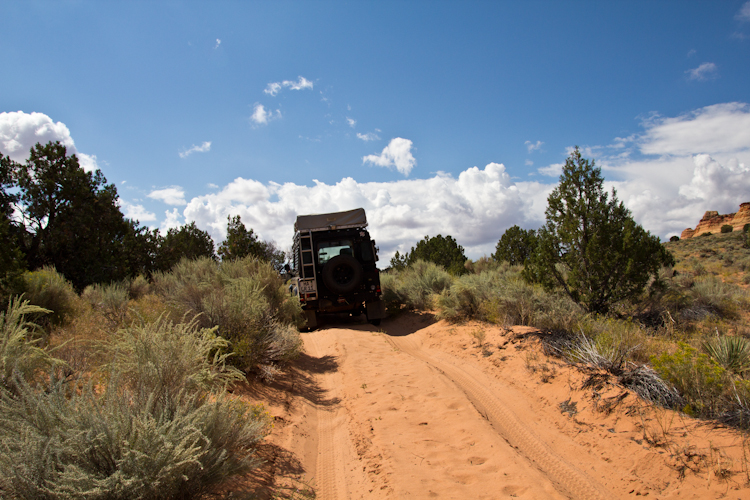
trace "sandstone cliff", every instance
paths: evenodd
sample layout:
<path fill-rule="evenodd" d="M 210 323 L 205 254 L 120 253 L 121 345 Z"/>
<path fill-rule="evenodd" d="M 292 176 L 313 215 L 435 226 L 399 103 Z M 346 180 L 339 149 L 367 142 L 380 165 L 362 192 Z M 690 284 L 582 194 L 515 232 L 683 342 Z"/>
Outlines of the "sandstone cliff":
<path fill-rule="evenodd" d="M 741 204 L 738 212 L 724 215 L 720 215 L 717 211 L 707 211 L 695 229 L 688 228 L 683 231 L 681 235 L 681 239 L 689 238 L 695 236 L 708 232 L 713 233 L 720 233 L 722 225 L 732 225 L 735 231 L 741 231 L 744 225 L 750 223 L 750 202 L 746 202 Z"/>

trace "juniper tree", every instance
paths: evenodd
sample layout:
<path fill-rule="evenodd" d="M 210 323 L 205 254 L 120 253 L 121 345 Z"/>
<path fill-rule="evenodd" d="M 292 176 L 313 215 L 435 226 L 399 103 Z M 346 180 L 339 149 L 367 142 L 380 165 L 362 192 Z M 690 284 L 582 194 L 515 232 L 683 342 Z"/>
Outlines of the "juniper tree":
<path fill-rule="evenodd" d="M 416 246 L 411 248 L 411 251 L 406 258 L 407 264 L 411 265 L 418 260 L 422 260 L 428 262 L 432 262 L 443 267 L 448 272 L 454 275 L 460 275 L 466 272 L 465 264 L 467 259 L 464 253 L 464 248 L 460 245 L 449 235 L 445 237 L 439 234 L 434 237 L 425 236 L 423 240 L 419 241 Z"/>
<path fill-rule="evenodd" d="M 506 230 L 501 237 L 496 246 L 496 252 L 492 254 L 492 258 L 500 262 L 505 261 L 512 265 L 522 265 L 531 254 L 536 246 L 536 231 L 522 229 L 518 225 L 514 225 Z"/>
<path fill-rule="evenodd" d="M 591 312 L 606 313 L 613 304 L 640 296 L 652 278 L 657 278 L 661 265 L 674 265 L 674 258 L 663 246 L 657 236 L 653 236 L 634 221 L 629 210 L 618 200 L 614 188 L 610 197 L 603 187 L 604 180 L 600 169 L 583 157 L 577 146 L 567 159 L 560 178 L 560 183 L 549 196 L 546 212 L 546 223 L 537 233 L 538 243 L 524 270 L 526 280 L 542 283 L 547 288 L 559 287 L 575 301 Z"/>

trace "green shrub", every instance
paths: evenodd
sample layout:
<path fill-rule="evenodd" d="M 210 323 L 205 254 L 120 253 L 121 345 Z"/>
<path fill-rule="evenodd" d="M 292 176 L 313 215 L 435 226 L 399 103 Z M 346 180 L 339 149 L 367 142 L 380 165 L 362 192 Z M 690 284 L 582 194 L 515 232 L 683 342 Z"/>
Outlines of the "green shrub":
<path fill-rule="evenodd" d="M 0 441 L 4 444 L 0 458 L 0 492 L 15 498 L 64 499 L 203 498 L 232 478 L 244 475 L 258 463 L 253 457 L 254 447 L 267 431 L 270 422 L 262 407 L 250 405 L 227 395 L 221 388 L 240 377 L 237 371 L 225 366 L 224 342 L 210 330 L 199 330 L 194 322 L 176 325 L 164 320 L 124 330 L 104 349 L 113 359 L 105 384 L 73 384 L 53 378 L 41 391 L 22 381 L 17 396 L 4 391 L 0 397 Z"/>
<path fill-rule="evenodd" d="M 63 275 L 57 272 L 54 267 L 46 266 L 44 268 L 34 271 L 24 273 L 23 278 L 24 284 L 23 289 L 25 298 L 31 304 L 52 311 L 42 322 L 57 325 L 62 324 L 70 320 L 76 313 L 79 299 L 71 283 L 65 279 Z"/>
<path fill-rule="evenodd" d="M 729 233 L 733 232 L 733 228 L 734 229 L 732 225 L 727 224 L 721 226 L 720 231 L 723 235 L 725 233 Z"/>
<path fill-rule="evenodd" d="M 745 234 L 746 233 L 750 232 L 750 223 L 748 223 L 744 225 L 742 230 Z"/>
<path fill-rule="evenodd" d="M 724 393 L 732 385 L 727 371 L 707 355 L 684 343 L 680 342 L 677 352 L 673 354 L 665 353 L 651 360 L 655 371 L 664 379 L 672 384 L 685 399 L 687 404 L 683 409 L 686 413 L 700 416 L 713 417 L 719 415 L 721 409 L 725 406 Z"/>
<path fill-rule="evenodd" d="M 0 312 L 0 392 L 4 389 L 15 391 L 15 380 L 14 373 L 23 380 L 32 381 L 58 363 L 48 352 L 38 346 L 41 340 L 38 334 L 38 328 L 32 323 L 26 321 L 26 316 L 31 315 L 38 316 L 48 313 L 48 310 L 32 305 L 26 300 L 16 297 L 9 301 L 7 311 Z"/>
<path fill-rule="evenodd" d="M 680 237 L 676 235 L 672 235 L 674 236 L 671 236 L 669 241 L 671 242 L 680 241 Z"/>
<path fill-rule="evenodd" d="M 156 398 L 166 400 L 182 392 L 190 394 L 222 389 L 233 383 L 244 380 L 244 376 L 236 369 L 225 364 L 229 356 L 227 340 L 217 335 L 216 328 L 199 328 L 196 319 L 176 324 L 162 316 L 156 322 L 130 326 L 119 331 L 105 346 L 105 351 L 113 357 L 107 365 L 107 370 L 118 374 L 134 391 L 152 395 Z"/>

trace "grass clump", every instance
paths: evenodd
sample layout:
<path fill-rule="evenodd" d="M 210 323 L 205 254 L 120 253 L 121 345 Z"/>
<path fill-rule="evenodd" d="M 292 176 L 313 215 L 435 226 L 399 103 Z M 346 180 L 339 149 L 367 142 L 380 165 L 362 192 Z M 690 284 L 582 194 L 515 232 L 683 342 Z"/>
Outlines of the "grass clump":
<path fill-rule="evenodd" d="M 17 373 L 13 377 L 18 391 L 0 390 L 0 442 L 4 451 L 0 455 L 0 496 L 35 499 L 61 499 L 200 498 L 215 491 L 218 486 L 251 470 L 257 463 L 253 456 L 254 447 L 268 429 L 269 419 L 262 407 L 249 405 L 228 395 L 223 388 L 243 377 L 238 371 L 226 365 L 226 341 L 215 335 L 213 330 L 199 328 L 195 321 L 177 324 L 163 319 L 157 322 L 123 329 L 112 340 L 102 344 L 103 355 L 111 360 L 101 379 L 65 381 L 53 375 L 41 383 L 29 382 Z"/>

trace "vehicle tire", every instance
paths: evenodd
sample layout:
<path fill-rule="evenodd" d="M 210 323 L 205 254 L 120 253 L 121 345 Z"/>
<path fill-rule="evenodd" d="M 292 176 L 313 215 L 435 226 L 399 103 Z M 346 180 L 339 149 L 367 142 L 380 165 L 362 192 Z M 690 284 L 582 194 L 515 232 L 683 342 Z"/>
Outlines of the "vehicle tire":
<path fill-rule="evenodd" d="M 369 323 L 375 326 L 379 326 L 381 323 L 381 319 L 379 318 L 375 319 L 373 319 L 369 320 Z"/>
<path fill-rule="evenodd" d="M 354 257 L 346 255 L 338 255 L 326 263 L 321 272 L 324 284 L 332 292 L 340 294 L 344 294 L 352 292 L 360 285 L 363 274 L 363 270 L 361 265 Z"/>

